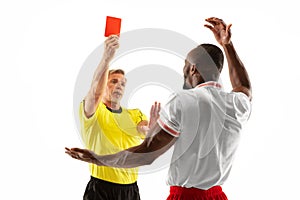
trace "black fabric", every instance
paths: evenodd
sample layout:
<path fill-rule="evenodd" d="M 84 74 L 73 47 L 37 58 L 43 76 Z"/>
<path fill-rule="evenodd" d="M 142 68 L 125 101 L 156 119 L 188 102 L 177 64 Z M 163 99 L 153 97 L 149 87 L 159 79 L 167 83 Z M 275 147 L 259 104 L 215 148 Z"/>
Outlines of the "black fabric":
<path fill-rule="evenodd" d="M 139 190 L 138 186 L 136 182 L 132 184 L 118 184 L 110 182 L 105 181 L 91 176 L 91 178 L 86 188 L 83 198 L 83 200 L 140 200 Z"/>
<path fill-rule="evenodd" d="M 110 108 L 107 106 L 106 107 L 110 112 L 115 113 L 122 113 L 122 108 L 121 106 L 118 110 L 114 110 Z"/>

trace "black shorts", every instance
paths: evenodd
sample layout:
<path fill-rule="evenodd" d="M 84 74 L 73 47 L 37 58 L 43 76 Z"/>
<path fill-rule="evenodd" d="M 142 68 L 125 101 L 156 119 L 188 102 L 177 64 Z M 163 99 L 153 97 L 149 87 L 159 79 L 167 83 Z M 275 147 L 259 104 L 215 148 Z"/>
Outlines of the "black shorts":
<path fill-rule="evenodd" d="M 91 176 L 91 178 L 86 188 L 83 198 L 83 200 L 140 200 L 139 190 L 138 186 L 136 182 L 131 184 L 119 184 L 105 181 Z"/>

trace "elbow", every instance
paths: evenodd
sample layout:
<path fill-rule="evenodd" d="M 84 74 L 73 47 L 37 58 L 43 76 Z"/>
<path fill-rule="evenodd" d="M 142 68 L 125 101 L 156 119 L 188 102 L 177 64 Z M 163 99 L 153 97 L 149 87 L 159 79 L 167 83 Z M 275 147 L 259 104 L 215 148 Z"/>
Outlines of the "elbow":
<path fill-rule="evenodd" d="M 252 99 L 252 88 L 250 83 L 248 84 L 247 84 L 244 86 L 245 90 L 244 88 L 244 92 L 249 98 L 251 102 Z"/>
<path fill-rule="evenodd" d="M 249 97 L 250 101 L 252 100 L 252 92 L 251 85 L 244 85 L 237 87 L 233 88 L 233 91 L 236 92 L 241 92 L 245 94 L 245 95 Z"/>

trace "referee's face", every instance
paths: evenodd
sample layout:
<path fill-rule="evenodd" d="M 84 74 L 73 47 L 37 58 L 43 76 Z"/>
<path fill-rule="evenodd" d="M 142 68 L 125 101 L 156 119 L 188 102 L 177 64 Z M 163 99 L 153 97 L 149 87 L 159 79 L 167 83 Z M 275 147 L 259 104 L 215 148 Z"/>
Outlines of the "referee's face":
<path fill-rule="evenodd" d="M 108 99 L 109 100 L 116 103 L 120 101 L 123 96 L 125 88 L 126 83 L 126 79 L 123 74 L 119 74 L 117 73 L 115 74 L 110 74 L 108 78 L 106 94 L 106 96 Z"/>

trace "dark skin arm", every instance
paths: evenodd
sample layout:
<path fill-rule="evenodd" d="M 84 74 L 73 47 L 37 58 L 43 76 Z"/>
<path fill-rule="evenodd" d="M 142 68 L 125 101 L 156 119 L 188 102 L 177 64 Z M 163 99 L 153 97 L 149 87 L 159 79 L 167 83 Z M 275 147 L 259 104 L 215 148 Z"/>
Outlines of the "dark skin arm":
<path fill-rule="evenodd" d="M 176 137 L 174 137 L 160 128 L 157 122 L 152 129 L 151 128 L 148 134 L 149 136 L 144 140 L 142 144 L 139 145 L 114 154 L 101 156 L 96 154 L 92 151 L 86 149 L 74 148 L 65 148 L 65 152 L 73 158 L 86 162 L 92 163 L 101 166 L 107 166 L 119 168 L 131 168 L 150 164 L 161 155 L 167 151 L 176 141 Z"/>
<path fill-rule="evenodd" d="M 229 73 L 231 82 L 233 89 L 232 91 L 237 92 L 241 92 L 247 95 L 251 101 L 252 97 L 252 91 L 251 84 L 247 71 L 244 66 L 237 53 L 231 40 L 231 33 L 230 29 L 232 25 L 233 24 L 226 25 L 224 21 L 220 19 L 213 17 L 206 19 L 207 22 L 211 24 L 211 25 L 206 24 L 204 26 L 210 29 L 213 33 L 218 43 L 223 47 L 228 63 Z"/>

